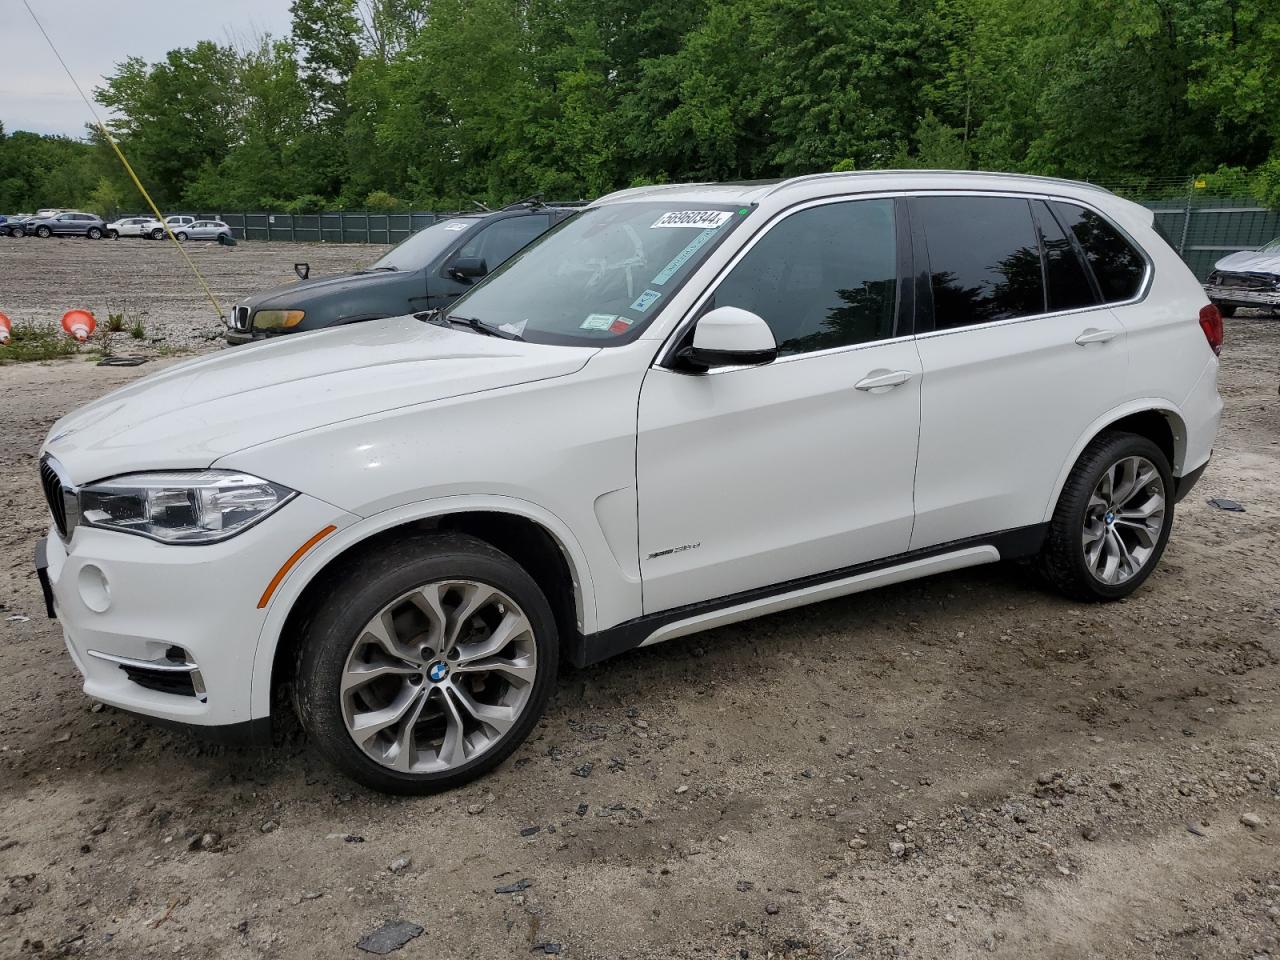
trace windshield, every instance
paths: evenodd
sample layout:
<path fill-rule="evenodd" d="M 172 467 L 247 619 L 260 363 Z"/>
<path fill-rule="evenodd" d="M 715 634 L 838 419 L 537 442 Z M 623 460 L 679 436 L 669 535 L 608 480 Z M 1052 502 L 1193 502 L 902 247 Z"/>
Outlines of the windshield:
<path fill-rule="evenodd" d="M 1258 252 L 1263 253 L 1275 254 L 1280 253 L 1280 236 L 1265 244 Z"/>
<path fill-rule="evenodd" d="M 635 339 L 704 259 L 751 210 L 735 204 L 636 201 L 586 209 L 525 248 L 447 310 L 449 316 L 473 320 L 533 342 L 580 345 L 607 346 Z"/>
<path fill-rule="evenodd" d="M 441 254 L 465 231 L 477 222 L 477 218 L 455 218 L 435 223 L 415 233 L 403 241 L 374 263 L 370 269 L 420 270 Z"/>

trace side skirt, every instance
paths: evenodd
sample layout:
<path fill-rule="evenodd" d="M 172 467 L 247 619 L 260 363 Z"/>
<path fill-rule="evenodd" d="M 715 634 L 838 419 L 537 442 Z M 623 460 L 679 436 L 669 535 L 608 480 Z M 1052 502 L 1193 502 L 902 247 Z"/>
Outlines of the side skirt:
<path fill-rule="evenodd" d="M 1033 555 L 1041 549 L 1049 525 L 1040 524 L 943 544 L 759 588 L 639 617 L 595 633 L 577 637 L 571 654 L 576 667 L 588 666 L 630 650 L 764 615 L 917 578 L 983 564 Z"/>

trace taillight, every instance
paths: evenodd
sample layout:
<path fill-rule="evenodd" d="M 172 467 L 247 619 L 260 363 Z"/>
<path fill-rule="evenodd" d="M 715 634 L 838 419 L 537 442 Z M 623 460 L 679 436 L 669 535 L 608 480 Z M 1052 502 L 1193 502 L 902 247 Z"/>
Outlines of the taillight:
<path fill-rule="evenodd" d="M 1223 319 L 1219 308 L 1213 304 L 1209 304 L 1201 308 L 1199 315 L 1199 323 L 1209 345 L 1216 355 L 1220 355 L 1224 337 Z"/>

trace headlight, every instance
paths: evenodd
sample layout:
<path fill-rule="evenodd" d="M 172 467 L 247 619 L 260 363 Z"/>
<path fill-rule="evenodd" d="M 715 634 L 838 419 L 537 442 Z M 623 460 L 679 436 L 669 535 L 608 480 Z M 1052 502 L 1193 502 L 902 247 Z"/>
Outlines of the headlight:
<path fill-rule="evenodd" d="M 255 329 L 265 330 L 278 329 L 289 329 L 300 323 L 304 318 L 306 312 L 299 310 L 260 310 L 253 315 L 253 325 Z"/>
<path fill-rule="evenodd" d="M 166 543 L 201 544 L 217 542 L 236 535 L 269 515 L 297 494 L 291 489 L 247 474 L 220 470 L 197 470 L 130 474 L 83 487 L 78 494 L 82 521 L 91 526 L 140 535 Z"/>

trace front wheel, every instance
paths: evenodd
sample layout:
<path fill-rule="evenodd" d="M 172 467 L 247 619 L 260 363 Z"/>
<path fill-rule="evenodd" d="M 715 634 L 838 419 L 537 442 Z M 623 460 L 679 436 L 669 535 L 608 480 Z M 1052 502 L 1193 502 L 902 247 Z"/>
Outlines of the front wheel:
<path fill-rule="evenodd" d="M 300 721 L 322 754 L 351 777 L 371 788 L 396 793 L 426 793 L 467 783 L 502 762 L 526 737 L 544 710 L 556 679 L 559 645 L 554 618 L 545 596 L 527 572 L 510 557 L 482 541 L 460 534 L 409 537 L 367 554 L 341 573 L 333 590 L 305 628 L 295 666 L 294 699 Z"/>
<path fill-rule="evenodd" d="M 106 234 L 108 239 L 115 240 L 119 239 L 120 235 L 118 230 L 114 229 L 109 229 Z"/>
<path fill-rule="evenodd" d="M 1133 433 L 1107 432 L 1094 439 L 1077 460 L 1060 497 L 1037 565 L 1046 581 L 1073 599 L 1088 601 L 1117 600 L 1132 594 L 1153 571 L 1165 548 L 1174 519 L 1173 480 L 1167 457 L 1155 443 Z"/>
<path fill-rule="evenodd" d="M 164 230 L 159 228 L 158 228 L 151 231 L 150 238 L 154 240 L 161 240 L 164 236 Z"/>
<path fill-rule="evenodd" d="M 25 237 L 25 230 L 20 227 L 16 227 L 9 230 L 9 235 L 13 238 L 21 238 Z"/>
<path fill-rule="evenodd" d="M 188 233 L 181 231 L 175 233 L 176 239 L 185 243 L 188 239 Z"/>
<path fill-rule="evenodd" d="M 46 226 L 37 227 L 36 236 L 43 239 L 49 238 L 52 234 L 52 229 Z"/>

